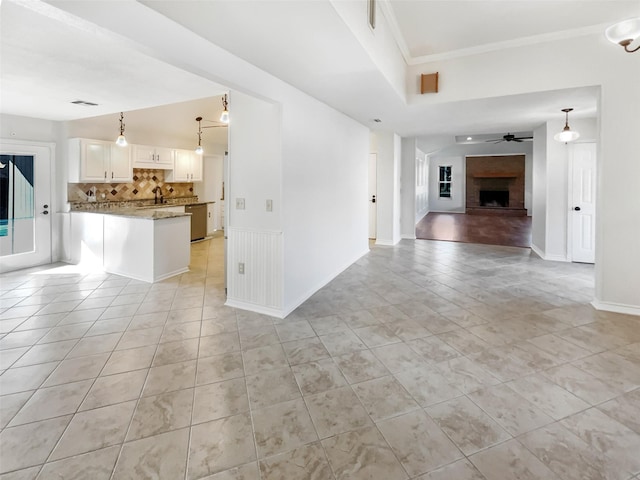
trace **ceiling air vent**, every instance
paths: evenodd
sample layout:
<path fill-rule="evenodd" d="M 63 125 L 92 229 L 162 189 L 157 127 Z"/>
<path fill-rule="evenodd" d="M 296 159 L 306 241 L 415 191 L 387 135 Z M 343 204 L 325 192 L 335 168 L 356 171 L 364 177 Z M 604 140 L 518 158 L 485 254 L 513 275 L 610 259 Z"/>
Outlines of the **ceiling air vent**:
<path fill-rule="evenodd" d="M 85 106 L 97 106 L 99 105 L 95 103 L 82 100 L 71 101 L 72 105 L 73 104 Z"/>

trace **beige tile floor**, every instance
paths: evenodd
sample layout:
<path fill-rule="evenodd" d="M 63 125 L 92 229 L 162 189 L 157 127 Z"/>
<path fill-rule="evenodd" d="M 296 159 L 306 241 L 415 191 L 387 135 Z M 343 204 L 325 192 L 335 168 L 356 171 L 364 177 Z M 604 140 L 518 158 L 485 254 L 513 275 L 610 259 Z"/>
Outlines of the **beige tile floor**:
<path fill-rule="evenodd" d="M 525 249 L 410 240 L 396 247 L 372 247 L 372 251 L 283 320 L 223 307 L 221 238 L 192 245 L 192 272 L 154 286 L 103 273 L 75 273 L 63 265 L 1 276 L 0 317 L 0 479 L 202 479 L 228 480 L 367 479 L 379 480 L 634 479 L 640 471 L 640 318 L 599 312 L 589 306 L 593 288 L 593 267 L 585 265 L 542 262 Z"/>

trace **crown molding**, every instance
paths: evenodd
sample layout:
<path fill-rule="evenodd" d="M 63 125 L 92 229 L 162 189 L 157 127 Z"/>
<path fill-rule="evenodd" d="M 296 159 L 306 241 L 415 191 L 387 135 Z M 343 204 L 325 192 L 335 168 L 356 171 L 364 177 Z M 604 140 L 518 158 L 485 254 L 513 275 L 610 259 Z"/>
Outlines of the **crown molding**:
<path fill-rule="evenodd" d="M 410 66 L 476 55 L 502 50 L 562 40 L 603 33 L 610 24 L 601 24 L 531 36 L 504 41 L 491 43 L 434 54 L 413 57 L 403 35 L 389 0 L 378 0 L 381 10 L 387 21 L 392 34 L 405 61 Z"/>

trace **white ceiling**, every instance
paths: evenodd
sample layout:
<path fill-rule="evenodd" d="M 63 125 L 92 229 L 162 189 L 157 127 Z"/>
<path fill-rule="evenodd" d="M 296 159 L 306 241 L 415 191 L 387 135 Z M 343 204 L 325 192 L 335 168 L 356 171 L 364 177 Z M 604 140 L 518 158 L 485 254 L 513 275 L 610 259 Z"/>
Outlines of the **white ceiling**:
<path fill-rule="evenodd" d="M 226 88 L 127 48 L 125 43 L 110 33 L 39 2 L 17 4 L 4 0 L 0 5 L 0 78 L 1 82 L 0 105 L 3 113 L 53 120 L 69 120 L 180 102 L 197 98 L 210 97 L 226 92 Z M 70 104 L 74 100 L 83 100 L 99 104 L 95 108 Z"/>
<path fill-rule="evenodd" d="M 433 105 L 407 105 L 393 90 L 328 0 L 252 0 L 187 2 L 156 0 L 142 3 L 227 50 L 373 128 L 393 130 L 405 136 L 433 135 L 504 134 L 510 131 L 529 131 L 569 106 L 576 108 L 575 116 L 595 116 L 597 89 L 590 88 Z M 0 112 L 55 120 L 78 119 L 217 96 L 227 88 L 162 62 L 129 48 L 125 39 L 62 10 L 75 2 L 4 0 L 1 4 Z M 435 1 L 389 0 L 384 10 L 398 27 L 397 42 L 411 59 L 424 54 L 445 54 L 483 45 L 506 46 L 519 38 L 553 34 L 569 35 L 591 26 L 640 15 L 640 2 L 583 0 Z M 68 103 L 80 99 L 101 104 L 97 107 L 81 107 Z M 371 122 L 376 116 L 385 120 L 380 126 Z M 185 128 L 193 129 L 186 120 Z"/>
<path fill-rule="evenodd" d="M 567 37 L 577 35 L 589 27 L 594 27 L 599 31 L 603 31 L 603 26 L 640 15 L 640 2 L 620 0 L 549 0 L 529 1 L 507 0 L 480 1 L 451 0 L 388 0 L 400 34 L 399 44 L 406 56 L 414 58 L 429 55 L 449 53 L 464 49 L 477 48 L 493 44 L 504 47 L 517 40 L 529 37 L 543 38 L 548 35 L 563 35 Z"/>

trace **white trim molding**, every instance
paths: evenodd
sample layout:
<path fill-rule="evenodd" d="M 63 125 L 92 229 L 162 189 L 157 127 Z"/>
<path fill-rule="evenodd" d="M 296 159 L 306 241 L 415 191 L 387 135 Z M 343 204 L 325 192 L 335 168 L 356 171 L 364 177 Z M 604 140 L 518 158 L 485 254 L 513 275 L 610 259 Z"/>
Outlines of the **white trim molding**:
<path fill-rule="evenodd" d="M 639 316 L 640 318 L 640 306 L 629 305 L 613 303 L 609 302 L 604 302 L 594 299 L 590 304 L 597 310 L 625 314 Z"/>

